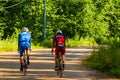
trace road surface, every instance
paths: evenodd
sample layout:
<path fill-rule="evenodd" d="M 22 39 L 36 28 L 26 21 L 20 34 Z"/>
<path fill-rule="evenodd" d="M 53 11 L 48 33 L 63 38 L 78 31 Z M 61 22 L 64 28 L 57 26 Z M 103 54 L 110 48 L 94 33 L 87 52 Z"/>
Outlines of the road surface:
<path fill-rule="evenodd" d="M 51 55 L 50 50 L 50 49 L 33 50 L 30 54 L 30 58 L 31 64 L 30 62 L 29 68 L 27 74 L 27 76 L 23 76 L 23 72 L 20 72 L 19 69 L 19 54 L 16 52 L 6 52 L 0 53 L 0 80 L 120 80 L 115 78 L 98 71 L 85 66 L 82 63 L 82 59 L 85 59 L 87 55 L 88 56 L 90 55 L 90 51 L 94 50 L 90 47 L 83 47 L 81 48 L 68 48 L 66 53 L 66 57 L 65 68 L 63 75 L 63 78 L 59 78 L 56 76 L 56 72 L 54 70 L 54 55 Z"/>

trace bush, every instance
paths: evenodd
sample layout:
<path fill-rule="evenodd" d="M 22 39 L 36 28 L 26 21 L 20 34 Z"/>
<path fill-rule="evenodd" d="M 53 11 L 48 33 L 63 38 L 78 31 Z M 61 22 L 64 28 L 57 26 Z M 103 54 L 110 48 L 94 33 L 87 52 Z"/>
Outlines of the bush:
<path fill-rule="evenodd" d="M 118 41 L 114 40 L 113 43 L 114 44 L 109 45 L 111 46 L 105 47 L 106 46 L 99 47 L 98 51 L 93 51 L 89 57 L 87 57 L 87 58 L 84 62 L 84 64 L 91 67 L 99 70 L 104 72 L 115 76 L 120 77 L 120 44 L 119 46 L 120 42 L 120 41 Z"/>
<path fill-rule="evenodd" d="M 40 44 L 40 46 L 43 46 L 49 48 L 51 47 L 51 44 L 52 40 L 46 39 L 44 39 Z"/>

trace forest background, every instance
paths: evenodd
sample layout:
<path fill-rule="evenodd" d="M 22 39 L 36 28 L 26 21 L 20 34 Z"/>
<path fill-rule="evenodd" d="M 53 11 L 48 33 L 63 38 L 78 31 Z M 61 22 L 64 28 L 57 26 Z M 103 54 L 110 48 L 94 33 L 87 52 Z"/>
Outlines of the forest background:
<path fill-rule="evenodd" d="M 28 27 L 32 36 L 32 47 L 34 48 L 47 47 L 51 47 L 51 40 L 52 38 L 55 34 L 58 29 L 62 30 L 67 40 L 67 47 L 80 46 L 91 46 L 105 44 L 113 43 L 113 40 L 119 40 L 120 32 L 120 1 L 118 0 L 46 0 L 46 34 L 46 38 L 44 38 L 44 2 L 45 0 L 0 0 L 0 51 L 10 51 L 17 50 L 17 41 L 18 35 L 23 27 Z"/>

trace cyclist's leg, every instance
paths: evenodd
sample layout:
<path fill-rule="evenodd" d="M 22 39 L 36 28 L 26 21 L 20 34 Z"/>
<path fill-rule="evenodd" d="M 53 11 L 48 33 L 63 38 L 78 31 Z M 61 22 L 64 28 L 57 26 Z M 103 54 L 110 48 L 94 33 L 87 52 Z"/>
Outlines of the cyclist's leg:
<path fill-rule="evenodd" d="M 28 66 L 30 64 L 29 57 L 29 46 L 26 46 L 26 50 L 27 62 Z"/>
<path fill-rule="evenodd" d="M 56 47 L 55 52 L 55 70 L 56 70 L 58 65 L 57 64 L 57 58 L 59 53 L 59 49 L 60 48 Z"/>
<path fill-rule="evenodd" d="M 62 61 L 65 62 L 65 48 L 62 48 L 61 52 L 62 54 Z"/>
<path fill-rule="evenodd" d="M 62 52 L 61 50 L 62 54 L 62 58 L 63 64 L 63 70 L 65 67 L 65 48 L 62 48 Z"/>
<path fill-rule="evenodd" d="M 55 53 L 55 70 L 57 70 L 57 55 Z"/>
<path fill-rule="evenodd" d="M 24 50 L 22 46 L 20 46 L 20 71 L 23 71 L 23 56 Z"/>
<path fill-rule="evenodd" d="M 62 54 L 62 60 L 64 64 L 65 62 L 65 56 L 66 55 Z"/>

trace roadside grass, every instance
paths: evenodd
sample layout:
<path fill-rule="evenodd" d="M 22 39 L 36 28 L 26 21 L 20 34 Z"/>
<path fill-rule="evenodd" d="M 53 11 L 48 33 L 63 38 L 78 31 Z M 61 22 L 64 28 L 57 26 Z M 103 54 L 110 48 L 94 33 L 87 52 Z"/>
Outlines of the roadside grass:
<path fill-rule="evenodd" d="M 94 40 L 94 39 L 89 37 L 83 38 L 83 37 L 79 39 L 78 38 L 78 37 L 73 38 L 75 39 L 68 39 L 66 42 L 67 47 L 73 47 L 86 46 L 94 46 L 98 45 Z"/>
<path fill-rule="evenodd" d="M 16 49 L 17 47 L 17 41 L 14 39 L 8 39 L 4 40 L 0 40 L 0 52 L 7 51 L 13 51 L 18 49 Z"/>
<path fill-rule="evenodd" d="M 4 40 L 0 40 L 0 52 L 14 51 L 17 51 L 18 47 L 18 44 L 17 39 L 13 38 L 11 38 Z M 39 49 L 44 47 L 38 45 L 34 45 L 33 43 L 31 44 L 32 46 L 31 45 L 32 49 Z"/>
<path fill-rule="evenodd" d="M 114 41 L 109 47 L 105 47 L 103 46 L 99 47 L 98 51 L 96 51 L 94 50 L 91 54 L 91 55 L 86 58 L 83 62 L 83 64 L 87 65 L 88 66 L 101 71 L 108 74 L 118 77 L 120 77 L 120 44 L 119 46 L 120 42 L 120 41 Z"/>
<path fill-rule="evenodd" d="M 81 38 L 79 41 L 78 37 L 73 38 L 75 39 L 67 39 L 66 42 L 66 46 L 68 47 L 72 47 L 87 46 L 94 46 L 98 44 L 91 38 Z M 13 36 L 12 38 L 8 38 L 5 40 L 0 40 L 0 52 L 11 51 L 16 51 L 18 47 L 17 37 Z M 45 40 L 40 42 L 42 43 L 40 43 L 36 45 L 34 45 L 33 42 L 31 46 L 32 48 L 33 49 L 48 48 L 51 48 L 51 44 L 52 40 L 50 39 L 46 39 L 48 38 L 44 39 Z"/>
<path fill-rule="evenodd" d="M 80 40 L 78 36 L 73 37 L 75 38 L 70 39 L 66 39 L 66 47 L 73 47 L 86 46 L 96 46 L 97 44 L 93 38 L 87 37 L 85 38 L 81 37 Z M 51 45 L 52 39 L 43 39 L 45 40 L 41 42 L 40 46 L 45 46 L 43 47 L 51 48 Z"/>

